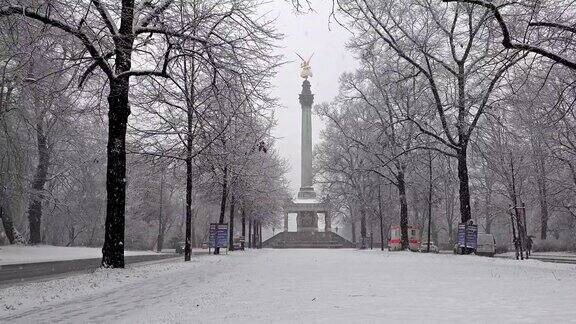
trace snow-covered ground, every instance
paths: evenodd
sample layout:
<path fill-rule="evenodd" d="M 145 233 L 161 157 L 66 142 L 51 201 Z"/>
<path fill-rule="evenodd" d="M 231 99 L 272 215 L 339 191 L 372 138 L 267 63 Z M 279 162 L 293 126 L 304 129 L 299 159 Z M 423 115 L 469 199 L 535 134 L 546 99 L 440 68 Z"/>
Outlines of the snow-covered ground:
<path fill-rule="evenodd" d="M 8 245 L 6 246 L 0 246 L 0 265 L 50 261 L 95 258 L 102 258 L 102 248 L 80 247 L 67 247 L 44 245 L 31 246 L 15 245 Z M 154 251 L 125 251 L 125 255 L 133 255 L 156 254 Z"/>
<path fill-rule="evenodd" d="M 576 322 L 576 265 L 544 263 L 534 260 L 521 261 L 471 256 L 422 254 L 417 253 L 344 250 L 261 250 L 232 253 L 228 255 L 196 257 L 193 262 L 187 263 L 173 261 L 129 268 L 125 270 L 101 270 L 67 278 L 0 289 L 0 322 L 18 323 L 89 322 L 155 323 L 160 322 L 228 323 L 310 322 L 341 323 L 360 322 L 490 322 L 494 323 L 513 322 Z"/>
<path fill-rule="evenodd" d="M 533 251 L 532 256 L 537 257 L 541 257 L 560 258 L 576 258 L 576 253 L 569 251 L 563 251 L 561 252 L 534 252 Z M 498 254 L 502 256 L 515 257 L 515 252 L 508 252 L 504 253 Z"/>

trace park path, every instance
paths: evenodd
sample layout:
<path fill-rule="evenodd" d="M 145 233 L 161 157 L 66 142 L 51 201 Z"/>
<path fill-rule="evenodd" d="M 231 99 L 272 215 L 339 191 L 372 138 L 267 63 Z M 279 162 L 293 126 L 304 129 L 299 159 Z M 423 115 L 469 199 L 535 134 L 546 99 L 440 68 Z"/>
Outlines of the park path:
<path fill-rule="evenodd" d="M 8 323 L 99 322 L 149 323 L 166 322 L 222 323 L 317 322 L 464 322 L 565 322 L 576 321 L 576 266 L 545 263 L 530 260 L 524 262 L 471 256 L 429 255 L 406 252 L 394 253 L 375 251 L 337 250 L 262 250 L 258 251 L 236 252 L 227 255 L 203 257 L 201 261 L 169 270 L 152 277 L 122 285 L 113 290 L 99 291 L 61 302 L 22 310 L 0 319 Z"/>

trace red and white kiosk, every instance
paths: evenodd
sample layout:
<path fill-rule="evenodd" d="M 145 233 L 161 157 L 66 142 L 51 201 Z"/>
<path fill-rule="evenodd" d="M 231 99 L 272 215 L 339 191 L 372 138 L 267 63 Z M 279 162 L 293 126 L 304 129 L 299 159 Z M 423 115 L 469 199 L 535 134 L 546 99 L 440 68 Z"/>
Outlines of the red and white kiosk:
<path fill-rule="evenodd" d="M 401 242 L 401 230 L 400 226 L 390 227 L 390 234 L 388 243 L 388 247 L 389 251 L 398 251 L 402 249 Z M 412 251 L 418 251 L 421 244 L 420 234 L 420 230 L 416 228 L 412 227 L 408 227 L 408 233 L 409 249 Z"/>

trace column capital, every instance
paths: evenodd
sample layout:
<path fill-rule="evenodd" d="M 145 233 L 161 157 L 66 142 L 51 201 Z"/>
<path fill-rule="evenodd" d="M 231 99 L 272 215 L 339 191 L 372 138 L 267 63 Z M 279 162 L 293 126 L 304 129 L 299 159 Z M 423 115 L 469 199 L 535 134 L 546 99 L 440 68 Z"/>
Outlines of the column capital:
<path fill-rule="evenodd" d="M 302 108 L 307 107 L 311 107 L 313 103 L 314 97 L 314 96 L 311 92 L 311 86 L 309 81 L 308 80 L 304 80 L 302 84 L 302 91 L 300 95 L 299 96 L 299 101 L 302 107 Z"/>

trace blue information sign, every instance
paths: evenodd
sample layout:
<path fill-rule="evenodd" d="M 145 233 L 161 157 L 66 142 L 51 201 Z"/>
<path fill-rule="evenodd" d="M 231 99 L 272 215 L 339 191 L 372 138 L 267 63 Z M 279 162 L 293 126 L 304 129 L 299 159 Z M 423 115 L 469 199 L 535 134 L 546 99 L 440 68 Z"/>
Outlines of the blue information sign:
<path fill-rule="evenodd" d="M 477 225 L 471 225 L 462 223 L 458 225 L 458 246 L 461 247 L 476 249 L 477 245 L 478 227 Z"/>
<path fill-rule="evenodd" d="M 220 248 L 228 247 L 228 224 L 211 223 L 209 230 L 209 244 L 211 248 L 219 247 Z"/>

